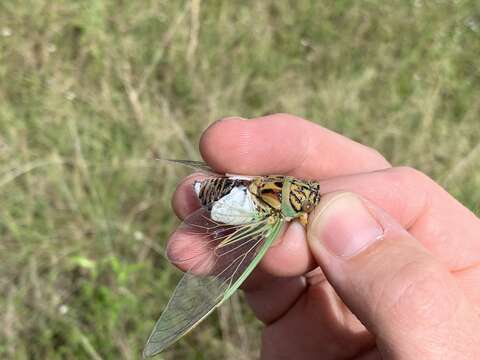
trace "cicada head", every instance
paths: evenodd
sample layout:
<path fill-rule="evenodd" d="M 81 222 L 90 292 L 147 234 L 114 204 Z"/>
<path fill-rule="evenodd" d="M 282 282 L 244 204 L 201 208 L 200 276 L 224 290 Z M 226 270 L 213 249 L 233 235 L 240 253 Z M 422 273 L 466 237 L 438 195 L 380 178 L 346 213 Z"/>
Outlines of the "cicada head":
<path fill-rule="evenodd" d="M 286 216 L 296 218 L 304 216 L 312 211 L 318 204 L 321 198 L 320 189 L 320 184 L 315 181 L 307 181 L 294 178 L 288 178 L 282 192 L 282 209 Z"/>

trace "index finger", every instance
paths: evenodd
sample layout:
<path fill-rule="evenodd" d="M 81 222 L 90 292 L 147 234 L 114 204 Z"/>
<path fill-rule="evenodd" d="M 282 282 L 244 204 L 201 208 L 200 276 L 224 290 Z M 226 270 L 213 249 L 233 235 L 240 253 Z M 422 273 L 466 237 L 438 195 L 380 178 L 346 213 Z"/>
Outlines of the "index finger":
<path fill-rule="evenodd" d="M 229 118 L 216 122 L 205 131 L 200 142 L 200 150 L 204 159 L 219 172 L 253 175 L 282 174 L 289 174 L 297 177 L 319 179 L 342 175 L 366 172 L 388 168 L 392 166 L 375 150 L 306 120 L 287 114 L 275 114 L 249 120 L 238 118 Z"/>

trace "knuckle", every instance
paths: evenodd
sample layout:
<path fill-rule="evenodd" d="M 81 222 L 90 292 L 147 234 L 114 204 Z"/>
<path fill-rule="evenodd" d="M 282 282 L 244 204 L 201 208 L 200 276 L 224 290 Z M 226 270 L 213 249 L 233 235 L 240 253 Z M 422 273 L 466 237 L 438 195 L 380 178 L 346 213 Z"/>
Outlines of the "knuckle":
<path fill-rule="evenodd" d="M 438 264 L 432 263 L 431 261 L 419 260 L 407 264 L 397 271 L 392 280 L 383 292 L 379 304 L 385 313 L 384 316 L 402 325 L 410 327 L 414 326 L 427 327 L 438 326 L 449 321 L 454 315 L 457 310 L 458 302 L 444 269 Z"/>
<path fill-rule="evenodd" d="M 433 180 L 421 172 L 411 167 L 395 167 L 381 173 L 380 178 L 384 183 L 388 183 L 390 189 L 391 203 L 395 205 L 395 210 L 401 223 L 408 229 L 425 214 L 431 204 Z"/>

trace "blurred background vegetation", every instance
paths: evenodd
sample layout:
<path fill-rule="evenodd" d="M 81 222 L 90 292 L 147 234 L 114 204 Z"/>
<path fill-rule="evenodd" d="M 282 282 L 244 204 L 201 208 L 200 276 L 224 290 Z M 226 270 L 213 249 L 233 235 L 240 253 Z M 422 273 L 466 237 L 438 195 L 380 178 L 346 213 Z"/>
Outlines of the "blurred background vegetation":
<path fill-rule="evenodd" d="M 201 132 L 214 120 L 229 115 L 252 117 L 275 112 L 288 112 L 307 118 L 381 151 L 393 164 L 414 166 L 430 175 L 475 212 L 480 200 L 480 4 L 477 0 L 413 1 L 229 1 L 22 0 L 0 2 L 0 322 L 0 358 L 24 359 L 100 359 L 139 359 L 144 342 L 180 275 L 163 259 L 163 243 L 176 223 L 169 201 L 176 183 L 188 170 L 155 162 L 155 156 L 198 159 L 197 145 Z M 166 359 L 252 359 L 259 355 L 260 328 L 239 295 L 162 356 Z"/>

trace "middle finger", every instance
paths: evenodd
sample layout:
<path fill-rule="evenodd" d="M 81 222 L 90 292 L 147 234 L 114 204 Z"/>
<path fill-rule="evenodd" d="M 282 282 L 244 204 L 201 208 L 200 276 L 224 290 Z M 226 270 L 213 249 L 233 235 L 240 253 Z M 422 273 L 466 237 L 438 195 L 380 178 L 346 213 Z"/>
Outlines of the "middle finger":
<path fill-rule="evenodd" d="M 439 186 L 427 177 L 414 170 L 407 168 L 393 168 L 374 172 L 339 177 L 321 181 L 322 193 L 342 190 L 355 192 L 383 208 L 388 212 L 424 244 L 427 248 L 453 271 L 458 271 L 469 267 L 478 262 L 478 254 L 480 254 L 480 244 L 477 240 L 477 235 L 480 231 L 480 225 L 477 218 Z M 260 266 L 262 272 L 279 277 L 288 277 L 301 276 L 314 267 L 310 252 L 306 244 L 304 232 L 297 224 L 293 224 L 281 238 L 277 240 L 264 257 Z M 190 211 L 188 197 L 195 196 L 191 188 L 192 178 L 180 185 L 174 197 L 174 207 L 180 216 L 184 216 Z M 253 292 L 266 287 L 271 288 L 271 277 L 253 277 L 248 282 L 247 292 Z M 265 314 L 264 311 L 257 312 L 260 318 L 267 319 L 274 318 L 285 309 L 277 309 L 270 314 Z M 294 301 L 303 288 L 298 284 L 294 293 L 290 294 L 289 301 Z M 257 297 L 252 304 L 254 308 L 262 308 L 263 297 Z M 287 280 L 288 286 L 291 287 L 292 280 Z M 282 287 L 282 281 L 277 285 Z"/>

